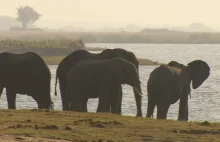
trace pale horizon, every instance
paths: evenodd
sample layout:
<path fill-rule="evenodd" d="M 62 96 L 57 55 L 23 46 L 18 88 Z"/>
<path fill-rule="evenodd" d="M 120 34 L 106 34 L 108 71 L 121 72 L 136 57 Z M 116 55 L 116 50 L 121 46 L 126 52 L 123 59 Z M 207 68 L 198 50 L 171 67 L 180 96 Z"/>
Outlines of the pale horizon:
<path fill-rule="evenodd" d="M 55 27 L 74 26 L 78 27 L 80 26 L 89 28 L 90 27 L 100 27 L 104 26 L 119 27 L 117 28 L 124 27 L 129 24 L 134 25 L 141 27 L 145 27 L 148 26 L 152 27 L 175 26 L 186 26 L 192 23 L 201 23 L 210 28 L 215 29 L 220 29 L 220 16 L 216 16 L 220 11 L 220 0 L 211 0 L 207 1 L 195 0 L 192 1 L 188 0 L 183 1 L 179 0 L 168 0 L 164 1 L 160 0 L 110 0 L 92 0 L 55 0 L 57 1 L 49 0 L 42 1 L 30 0 L 8 0 L 1 3 L 0 8 L 0 16 L 7 16 L 16 17 L 16 8 L 27 5 L 32 7 L 38 12 L 42 14 L 42 17 L 35 24 L 36 26 L 45 27 Z"/>

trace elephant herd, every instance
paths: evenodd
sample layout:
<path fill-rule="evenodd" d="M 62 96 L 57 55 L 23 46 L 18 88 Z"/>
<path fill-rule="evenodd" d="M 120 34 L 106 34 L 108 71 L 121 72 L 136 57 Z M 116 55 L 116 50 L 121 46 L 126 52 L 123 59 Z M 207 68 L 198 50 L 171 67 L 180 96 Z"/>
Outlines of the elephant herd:
<path fill-rule="evenodd" d="M 141 82 L 139 76 L 139 63 L 134 53 L 120 48 L 116 48 L 114 49 L 107 49 L 99 53 L 91 53 L 85 50 L 76 50 L 64 58 L 60 63 L 56 71 L 55 94 L 57 96 L 57 81 L 59 80 L 61 98 L 62 102 L 62 109 L 66 111 L 70 111 L 87 112 L 87 102 L 89 98 L 99 98 L 97 112 L 108 112 L 117 114 L 121 114 L 122 94 L 122 84 L 127 84 L 133 87 L 134 96 L 136 102 L 137 112 L 136 116 L 142 117 L 142 95 Z M 195 89 L 199 87 L 209 76 L 210 72 L 210 68 L 208 64 L 201 60 L 196 60 L 184 65 L 172 60 L 167 64 L 160 65 L 153 70 L 150 75 L 147 84 L 148 101 L 147 112 L 147 117 L 153 117 L 154 108 L 157 106 L 157 119 L 166 119 L 168 110 L 170 105 L 175 103 L 180 99 L 178 120 L 184 121 L 188 121 L 188 95 L 190 95 L 190 85 L 192 81 L 192 88 Z M 31 52 L 21 54 L 6 53 L 0 53 L 0 97 L 4 88 L 6 89 L 7 100 L 9 109 L 15 109 L 16 94 L 25 94 L 31 96 L 37 103 L 39 109 L 53 109 L 54 105 L 51 99 L 50 90 L 51 73 L 48 67 L 41 57 L 35 53 Z"/>

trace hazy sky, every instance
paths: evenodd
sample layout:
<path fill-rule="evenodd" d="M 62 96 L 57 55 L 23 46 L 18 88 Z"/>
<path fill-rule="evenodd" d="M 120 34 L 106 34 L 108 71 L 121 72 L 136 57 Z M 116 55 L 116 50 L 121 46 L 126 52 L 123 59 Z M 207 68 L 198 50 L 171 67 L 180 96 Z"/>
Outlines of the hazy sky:
<path fill-rule="evenodd" d="M 35 10 L 42 14 L 41 19 L 35 24 L 40 25 L 51 25 L 49 24 L 58 25 L 69 25 L 72 23 L 84 24 L 89 23 L 101 26 L 104 24 L 108 25 L 119 26 L 128 24 L 143 25 L 175 25 L 185 25 L 196 22 L 197 23 L 203 23 L 208 26 L 214 28 L 220 28 L 220 0 L 1 0 L 0 11 L 0 15 L 16 16 L 16 9 L 20 4 L 21 6 L 28 5 L 34 7 Z"/>

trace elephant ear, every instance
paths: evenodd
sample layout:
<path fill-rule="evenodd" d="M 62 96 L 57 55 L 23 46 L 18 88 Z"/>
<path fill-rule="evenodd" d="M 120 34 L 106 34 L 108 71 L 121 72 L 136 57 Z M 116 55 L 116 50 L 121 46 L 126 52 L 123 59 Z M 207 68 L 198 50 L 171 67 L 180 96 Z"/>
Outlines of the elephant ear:
<path fill-rule="evenodd" d="M 193 89 L 196 89 L 197 88 L 209 77 L 210 73 L 210 69 L 209 65 L 205 62 L 201 60 L 197 60 L 193 61 L 189 63 L 188 64 L 188 65 L 190 69 L 190 74 L 192 81 L 192 85 Z"/>
<path fill-rule="evenodd" d="M 139 69 L 138 65 L 139 67 L 139 62 L 137 58 L 133 52 L 128 52 L 128 56 L 126 57 L 128 57 L 128 61 L 134 64 L 137 69 Z"/>
<path fill-rule="evenodd" d="M 116 48 L 112 50 L 117 54 L 117 56 L 129 62 L 133 63 L 136 67 L 138 70 L 139 66 L 138 68 L 139 65 L 139 62 L 137 58 L 133 52 L 128 51 L 124 49 L 119 48 Z"/>

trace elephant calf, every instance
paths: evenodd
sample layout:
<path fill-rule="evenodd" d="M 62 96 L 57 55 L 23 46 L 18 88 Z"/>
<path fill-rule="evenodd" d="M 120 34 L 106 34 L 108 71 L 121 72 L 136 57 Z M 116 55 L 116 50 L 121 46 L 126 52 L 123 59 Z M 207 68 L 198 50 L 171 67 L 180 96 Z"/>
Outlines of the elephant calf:
<path fill-rule="evenodd" d="M 113 58 L 115 59 L 97 60 L 87 60 L 81 61 L 72 68 L 69 72 L 67 76 L 67 93 L 70 99 L 70 110 L 77 111 L 84 111 L 87 103 L 88 98 L 99 98 L 99 102 L 97 112 L 109 112 L 111 107 L 111 113 L 117 113 L 117 108 L 119 104 L 119 95 L 120 91 L 118 86 L 122 84 L 126 84 L 130 85 L 134 88 L 141 94 L 140 80 L 139 79 L 138 71 L 134 64 L 131 63 L 120 58 Z"/>
<path fill-rule="evenodd" d="M 190 93 L 190 85 L 192 81 L 192 85 L 193 89 L 195 89 L 199 87 L 209 76 L 210 72 L 210 68 L 207 63 L 201 60 L 196 60 L 191 62 L 186 66 L 175 61 L 172 61 L 166 65 L 162 65 L 154 69 L 151 73 L 149 79 L 147 83 L 148 101 L 147 113 L 147 117 L 152 117 L 155 106 L 157 106 L 157 118 L 160 119 L 166 119 L 168 110 L 170 105 L 176 103 L 180 98 L 179 113 L 178 120 L 188 121 L 188 96 Z"/>

